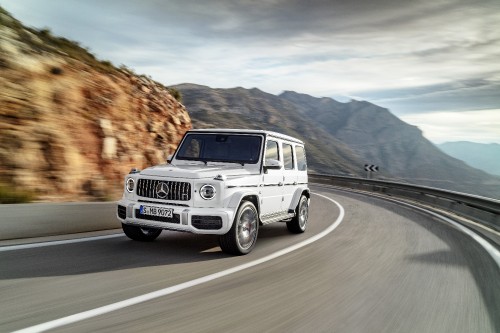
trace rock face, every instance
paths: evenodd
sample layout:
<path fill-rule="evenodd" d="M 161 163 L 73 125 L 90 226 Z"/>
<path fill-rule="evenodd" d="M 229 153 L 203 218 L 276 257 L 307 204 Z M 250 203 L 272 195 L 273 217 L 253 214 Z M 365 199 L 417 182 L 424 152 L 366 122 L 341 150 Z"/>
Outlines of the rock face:
<path fill-rule="evenodd" d="M 185 131 L 191 128 L 190 118 L 184 106 L 174 98 L 166 87 L 144 76 L 138 76 L 126 68 L 118 70 L 108 63 L 100 68 L 95 66 L 96 59 L 76 44 L 75 49 L 93 61 L 79 59 L 68 52 L 48 43 L 47 35 L 26 28 L 2 10 L 0 14 L 0 149 L 0 185 L 13 191 L 29 191 L 39 200 L 69 200 L 74 201 L 112 199 L 119 197 L 123 187 L 123 179 L 132 167 L 142 168 L 164 162 L 169 154 L 173 152 Z"/>

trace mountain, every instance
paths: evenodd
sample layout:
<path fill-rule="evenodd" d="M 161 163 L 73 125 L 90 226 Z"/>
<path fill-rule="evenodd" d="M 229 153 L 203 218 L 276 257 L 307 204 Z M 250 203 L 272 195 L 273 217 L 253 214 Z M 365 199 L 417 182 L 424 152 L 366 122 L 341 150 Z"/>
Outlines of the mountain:
<path fill-rule="evenodd" d="M 485 144 L 462 141 L 458 142 L 447 142 L 442 144 L 438 144 L 437 147 L 447 154 L 453 157 L 461 160 L 473 167 L 484 171 L 493 175 L 500 176 L 500 144 L 493 143 L 491 144 Z"/>
<path fill-rule="evenodd" d="M 256 88 L 252 89 L 237 88 L 227 89 L 214 89 L 204 86 L 192 84 L 180 84 L 172 87 L 181 92 L 184 104 L 188 109 L 194 128 L 235 128 L 266 129 L 284 133 L 301 139 L 307 142 L 308 156 L 310 169 L 317 172 L 361 176 L 363 163 L 361 157 L 354 152 L 346 145 L 323 130 L 318 128 L 308 117 L 304 117 L 294 105 L 285 99 L 264 92 Z"/>
<path fill-rule="evenodd" d="M 218 89 L 192 84 L 181 84 L 173 87 L 181 92 L 184 104 L 187 108 L 195 128 L 244 128 L 269 129 L 298 137 L 306 142 L 310 170 L 316 172 L 341 175 L 365 176 L 364 164 L 379 164 L 380 172 L 373 176 L 379 179 L 394 180 L 497 198 L 500 197 L 500 179 L 487 174 L 443 153 L 423 136 L 419 129 L 404 122 L 385 109 L 365 101 L 353 101 L 346 103 L 341 103 L 330 98 L 318 98 L 289 91 L 283 93 L 278 96 L 266 93 L 256 88 L 250 89 L 239 88 L 225 89 Z"/>
<path fill-rule="evenodd" d="M 145 76 L 139 75 L 124 67 L 117 69 L 109 61 L 100 61 L 76 42 L 52 35 L 47 29 L 38 30 L 24 26 L 0 7 L 0 110 L 0 203 L 35 200 L 40 201 L 73 201 L 115 199 L 119 197 L 123 189 L 123 179 L 132 167 L 143 167 L 164 162 L 168 154 L 174 151 L 183 134 L 192 126 L 186 108 L 175 98 L 176 92 Z"/>

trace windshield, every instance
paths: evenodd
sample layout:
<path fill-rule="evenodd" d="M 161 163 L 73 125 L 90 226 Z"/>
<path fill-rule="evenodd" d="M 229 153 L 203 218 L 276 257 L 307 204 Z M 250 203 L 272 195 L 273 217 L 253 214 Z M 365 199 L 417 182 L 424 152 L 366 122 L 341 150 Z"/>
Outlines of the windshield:
<path fill-rule="evenodd" d="M 230 162 L 246 164 L 254 164 L 258 163 L 259 159 L 262 140 L 261 136 L 230 134 L 188 134 L 179 149 L 176 158 L 180 160 L 195 160 L 207 162 Z"/>

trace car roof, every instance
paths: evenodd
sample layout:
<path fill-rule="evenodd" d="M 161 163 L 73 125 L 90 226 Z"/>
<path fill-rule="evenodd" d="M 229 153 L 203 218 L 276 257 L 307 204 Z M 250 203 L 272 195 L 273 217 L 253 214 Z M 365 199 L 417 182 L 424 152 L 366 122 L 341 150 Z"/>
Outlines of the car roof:
<path fill-rule="evenodd" d="M 250 134 L 260 134 L 281 139 L 298 143 L 303 145 L 304 142 L 296 138 L 283 134 L 276 132 L 264 130 L 242 129 L 222 129 L 215 128 L 211 129 L 193 129 L 188 132 L 193 132 L 216 133 L 227 133 Z"/>

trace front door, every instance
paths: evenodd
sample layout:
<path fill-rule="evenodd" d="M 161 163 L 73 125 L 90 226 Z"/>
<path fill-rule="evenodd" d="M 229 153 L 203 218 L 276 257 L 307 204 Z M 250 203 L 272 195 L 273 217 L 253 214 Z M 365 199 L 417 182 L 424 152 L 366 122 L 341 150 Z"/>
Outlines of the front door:
<path fill-rule="evenodd" d="M 283 192 L 283 170 L 270 169 L 262 175 L 261 192 L 261 200 L 260 204 L 261 214 L 261 218 L 282 212 Z M 279 142 L 272 140 L 268 140 L 266 144 L 265 160 L 271 160 L 269 159 L 280 161 Z"/>

